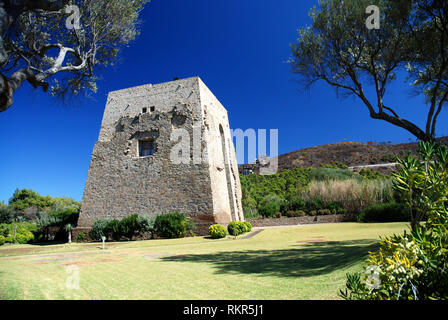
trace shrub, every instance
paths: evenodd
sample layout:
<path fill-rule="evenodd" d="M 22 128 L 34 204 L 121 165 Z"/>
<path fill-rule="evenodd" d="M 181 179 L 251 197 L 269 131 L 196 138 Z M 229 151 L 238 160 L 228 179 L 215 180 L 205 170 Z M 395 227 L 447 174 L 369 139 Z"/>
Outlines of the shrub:
<path fill-rule="evenodd" d="M 54 210 L 49 212 L 48 214 L 50 217 L 54 217 L 58 222 L 57 224 L 60 226 L 63 226 L 67 224 L 76 225 L 78 220 L 79 214 L 79 208 L 67 207 L 66 208 Z"/>
<path fill-rule="evenodd" d="M 182 214 L 178 213 L 169 213 L 158 216 L 155 220 L 155 231 L 159 236 L 167 238 L 181 238 L 193 233 L 194 224 L 188 220 L 186 216 Z"/>
<path fill-rule="evenodd" d="M 6 240 L 5 236 L 1 235 L 0 236 L 0 245 L 3 245 L 6 241 Z"/>
<path fill-rule="evenodd" d="M 243 196 L 243 208 L 247 205 L 246 199 L 250 197 L 255 200 L 258 206 L 261 202 L 263 198 L 270 194 L 275 194 L 284 199 L 292 199 L 298 195 L 299 189 L 305 187 L 309 182 L 308 176 L 310 169 L 306 168 L 295 168 L 288 170 L 283 170 L 278 173 L 270 175 L 252 175 L 240 176 L 241 185 Z"/>
<path fill-rule="evenodd" d="M 280 204 L 274 202 L 270 202 L 270 203 L 260 205 L 259 208 L 259 213 L 264 217 L 268 217 L 266 218 L 273 217 L 278 213 L 280 212 Z"/>
<path fill-rule="evenodd" d="M 239 221 L 233 221 L 231 222 L 230 222 L 227 228 L 229 234 L 233 236 L 237 236 L 246 232 L 246 229 L 245 224 Z"/>
<path fill-rule="evenodd" d="M 138 219 L 139 230 L 141 233 L 150 232 L 152 236 L 153 235 L 155 226 L 155 218 L 153 217 L 143 216 L 139 216 Z"/>
<path fill-rule="evenodd" d="M 134 214 L 120 220 L 118 224 L 119 234 L 121 236 L 127 237 L 128 239 L 132 240 L 133 236 L 140 231 L 139 218 L 138 214 Z"/>
<path fill-rule="evenodd" d="M 76 237 L 76 239 L 75 237 L 76 242 L 81 242 L 85 240 L 86 238 L 86 234 L 84 232 L 80 232 Z"/>
<path fill-rule="evenodd" d="M 287 217 L 302 217 L 306 215 L 306 212 L 302 210 L 298 210 L 296 211 L 290 210 L 292 211 L 288 211 L 286 214 Z"/>
<path fill-rule="evenodd" d="M 360 177 L 361 176 L 365 179 L 373 180 L 380 179 L 389 179 L 391 178 L 387 175 L 380 173 L 380 172 L 369 169 L 361 169 L 359 173 Z"/>
<path fill-rule="evenodd" d="M 402 199 L 405 204 L 410 208 L 411 229 L 419 224 L 422 219 L 426 218 L 435 213 L 439 214 L 448 207 L 448 146 L 437 143 L 419 142 L 419 148 L 418 157 L 408 154 L 405 160 L 397 159 L 401 167 L 399 171 L 393 174 L 394 180 L 394 188 L 399 194 L 398 198 Z"/>
<path fill-rule="evenodd" d="M 338 202 L 332 201 L 328 201 L 325 206 L 325 208 L 330 210 L 332 214 L 337 214 L 343 211 L 344 208 L 342 204 Z"/>
<path fill-rule="evenodd" d="M 319 210 L 318 211 L 318 215 L 330 215 L 332 214 L 330 210 L 328 209 L 321 209 Z"/>
<path fill-rule="evenodd" d="M 309 176 L 310 181 L 320 181 L 343 180 L 347 180 L 351 179 L 362 180 L 360 176 L 347 169 L 331 168 L 315 168 L 310 171 Z"/>
<path fill-rule="evenodd" d="M 348 166 L 346 164 L 337 162 L 331 162 L 331 163 L 320 165 L 320 167 L 325 168 L 342 169 L 348 169 Z"/>
<path fill-rule="evenodd" d="M 434 143 L 419 142 L 419 158 L 408 155 L 406 159 L 397 161 L 401 164 L 401 170 L 393 174 L 395 187 L 406 203 L 411 221 L 411 231 L 385 238 L 380 241 L 380 247 L 379 251 L 371 253 L 365 263 L 370 273 L 374 267 L 379 286 L 371 286 L 371 275 L 367 273 L 348 274 L 345 290 L 340 290 L 340 295 L 345 299 L 369 299 L 388 300 L 393 299 L 416 300 L 431 300 L 448 299 L 448 278 L 445 273 L 448 268 L 448 197 L 448 148 Z M 427 218 L 426 224 L 419 224 L 423 217 Z"/>
<path fill-rule="evenodd" d="M 95 220 L 89 232 L 89 236 L 92 240 L 96 240 L 97 241 L 101 240 L 103 236 L 107 236 L 107 226 L 110 221 L 109 219 L 98 219 L 96 220 Z"/>
<path fill-rule="evenodd" d="M 5 242 L 9 243 L 13 243 L 24 244 L 31 242 L 35 239 L 34 233 L 37 233 L 39 230 L 37 226 L 31 223 L 27 222 L 23 222 L 19 223 L 4 224 L 0 225 L 0 235 L 4 238 Z M 16 227 L 15 238 L 14 235 L 14 224 Z"/>
<path fill-rule="evenodd" d="M 307 207 L 311 210 L 319 210 L 325 208 L 325 204 L 322 198 L 318 197 L 315 197 L 311 198 L 307 205 Z"/>
<path fill-rule="evenodd" d="M 247 221 L 242 223 L 246 226 L 246 232 L 251 232 L 252 228 L 252 226 L 250 222 Z"/>
<path fill-rule="evenodd" d="M 264 197 L 260 204 L 259 205 L 258 210 L 261 215 L 265 217 L 274 217 L 279 211 L 280 213 L 281 207 L 285 201 L 280 198 L 279 196 L 275 195 L 269 195 L 265 197 Z"/>
<path fill-rule="evenodd" d="M 260 218 L 261 216 L 259 213 L 257 208 L 243 207 L 243 209 L 244 217 L 248 219 L 253 219 Z"/>
<path fill-rule="evenodd" d="M 103 231 L 105 236 L 109 239 L 109 238 L 117 241 L 120 240 L 122 234 L 121 231 L 120 224 L 120 220 L 114 219 L 113 220 L 109 220 L 105 227 Z"/>
<path fill-rule="evenodd" d="M 219 224 L 214 224 L 209 227 L 209 235 L 214 239 L 225 238 L 227 234 L 225 227 Z"/>
<path fill-rule="evenodd" d="M 291 211 L 294 211 L 303 210 L 306 208 L 306 204 L 305 200 L 301 199 L 300 197 L 296 197 L 296 198 L 288 203 L 287 209 Z"/>
<path fill-rule="evenodd" d="M 366 208 L 359 214 L 357 218 L 358 222 L 399 222 L 410 221 L 410 214 L 408 209 L 406 205 L 393 202 L 388 203 L 380 204 L 370 206 Z"/>
<path fill-rule="evenodd" d="M 242 201 L 242 205 L 244 216 L 248 218 L 257 218 L 260 216 L 257 209 L 257 201 L 253 198 L 250 196 L 249 192 L 244 192 L 246 193 L 243 193 Z"/>
<path fill-rule="evenodd" d="M 347 274 L 346 288 L 340 291 L 340 296 L 346 299 L 355 300 L 427 300 L 448 299 L 448 278 L 445 271 L 448 267 L 448 233 L 446 217 L 447 213 L 445 210 L 445 224 L 438 224 L 434 225 L 430 222 L 426 225 L 416 226 L 416 230 L 411 232 L 386 238 L 380 241 L 380 251 L 371 253 L 365 263 L 366 271 L 370 270 L 370 274 L 364 273 Z M 378 286 L 375 287 L 368 282 L 372 269 L 376 272 Z"/>

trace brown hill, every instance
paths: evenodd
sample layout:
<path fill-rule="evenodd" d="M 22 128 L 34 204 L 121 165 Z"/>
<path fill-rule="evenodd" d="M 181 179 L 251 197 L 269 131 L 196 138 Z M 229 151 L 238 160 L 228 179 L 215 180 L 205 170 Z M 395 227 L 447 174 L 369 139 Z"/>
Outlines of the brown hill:
<path fill-rule="evenodd" d="M 350 142 L 338 142 L 324 145 L 301 149 L 285 154 L 279 155 L 278 160 L 278 167 L 279 171 L 299 167 L 318 167 L 322 165 L 334 163 L 341 163 L 350 167 L 357 166 L 384 164 L 395 162 L 395 156 L 403 156 L 409 151 L 415 155 L 418 145 L 417 143 L 394 144 L 368 142 L 370 143 Z M 380 167 L 371 169 L 383 172 L 387 172 L 391 170 L 391 166 L 387 168 Z M 448 136 L 436 139 L 447 145 L 448 145 Z M 247 168 L 248 164 L 243 166 Z"/>

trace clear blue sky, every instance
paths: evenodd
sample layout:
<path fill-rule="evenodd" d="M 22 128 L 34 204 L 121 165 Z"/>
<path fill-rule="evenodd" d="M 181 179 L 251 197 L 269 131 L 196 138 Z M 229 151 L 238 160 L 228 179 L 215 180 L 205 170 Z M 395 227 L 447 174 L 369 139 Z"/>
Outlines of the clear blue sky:
<path fill-rule="evenodd" d="M 143 84 L 169 81 L 176 77 L 200 76 L 228 110 L 231 128 L 279 129 L 279 153 L 285 153 L 301 148 L 341 141 L 380 141 L 407 142 L 412 136 L 405 131 L 381 121 L 370 119 L 366 108 L 355 98 L 340 100 L 333 89 L 320 82 L 310 92 L 302 90 L 286 62 L 290 56 L 289 44 L 297 39 L 297 29 L 310 23 L 307 12 L 318 0 L 280 0 L 276 1 L 254 0 L 153 0 L 142 13 L 143 22 L 141 36 L 123 52 L 120 64 L 101 73 L 98 93 L 89 99 L 79 98 L 66 107 L 49 96 L 26 85 L 17 92 L 13 107 L 0 115 L 0 200 L 7 201 L 16 188 L 31 188 L 44 195 L 69 196 L 81 201 L 94 144 L 98 136 L 107 94 L 110 91 Z M 388 105 L 397 105 L 402 114 L 422 124 L 425 107 L 422 97 L 412 98 L 409 92 L 403 89 L 399 81 L 389 92 Z M 448 135 L 446 111 L 440 118 L 438 135 Z"/>

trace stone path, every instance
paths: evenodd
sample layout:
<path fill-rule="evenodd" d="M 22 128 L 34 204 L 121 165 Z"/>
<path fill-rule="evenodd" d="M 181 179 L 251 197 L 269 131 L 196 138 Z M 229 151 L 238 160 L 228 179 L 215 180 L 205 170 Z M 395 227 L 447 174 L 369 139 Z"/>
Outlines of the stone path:
<path fill-rule="evenodd" d="M 251 238 L 260 233 L 265 229 L 261 228 L 252 233 L 240 239 L 247 239 Z"/>

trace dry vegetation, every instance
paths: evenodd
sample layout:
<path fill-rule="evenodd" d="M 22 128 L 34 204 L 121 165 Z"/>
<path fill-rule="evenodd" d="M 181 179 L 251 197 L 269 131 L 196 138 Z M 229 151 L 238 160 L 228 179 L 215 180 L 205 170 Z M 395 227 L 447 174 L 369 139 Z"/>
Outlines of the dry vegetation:
<path fill-rule="evenodd" d="M 393 200 L 394 194 L 392 187 L 392 182 L 389 180 L 368 180 L 349 179 L 345 180 L 315 181 L 311 181 L 307 189 L 302 194 L 302 198 L 305 200 L 310 200 L 314 198 L 318 198 L 322 199 L 326 202 L 332 201 L 340 203 L 350 213 L 355 213 L 368 206 L 388 202 Z"/>

